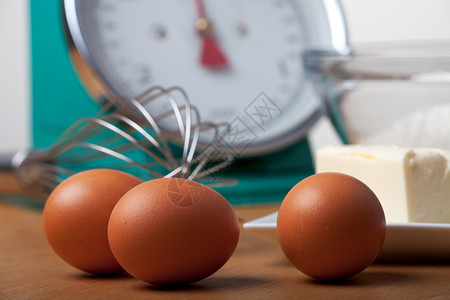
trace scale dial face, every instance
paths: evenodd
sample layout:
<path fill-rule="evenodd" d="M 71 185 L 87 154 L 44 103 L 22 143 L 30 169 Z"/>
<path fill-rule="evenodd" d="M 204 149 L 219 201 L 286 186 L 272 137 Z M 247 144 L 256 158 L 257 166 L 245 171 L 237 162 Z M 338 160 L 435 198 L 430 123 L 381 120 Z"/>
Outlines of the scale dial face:
<path fill-rule="evenodd" d="M 302 51 L 314 48 L 333 49 L 346 47 L 345 27 L 339 5 L 336 1 L 305 0 L 230 0 L 226 1 L 168 0 L 163 1 L 151 0 L 64 0 L 65 15 L 72 43 L 83 64 L 79 69 L 88 69 L 91 76 L 84 79 L 88 89 L 96 86 L 96 97 L 108 97 L 112 95 L 124 95 L 133 97 L 152 86 L 158 85 L 163 87 L 180 86 L 186 91 L 192 104 L 198 108 L 202 121 L 218 123 L 226 122 L 230 124 L 230 134 L 225 139 L 223 147 L 239 155 L 255 155 L 276 150 L 291 144 L 302 136 L 320 114 L 321 104 L 305 74 L 302 58 Z M 202 20 L 207 21 L 208 33 Z M 208 38 L 213 45 L 205 45 Z M 99 93 L 98 86 L 103 87 Z"/>

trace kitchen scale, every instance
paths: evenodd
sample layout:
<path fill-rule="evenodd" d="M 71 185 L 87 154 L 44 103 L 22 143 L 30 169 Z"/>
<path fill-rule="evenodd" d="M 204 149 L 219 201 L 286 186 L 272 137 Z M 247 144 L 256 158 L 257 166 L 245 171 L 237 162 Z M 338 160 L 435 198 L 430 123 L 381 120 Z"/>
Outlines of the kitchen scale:
<path fill-rule="evenodd" d="M 314 172 L 306 135 L 308 131 L 324 113 L 322 102 L 305 70 L 302 55 L 306 50 L 348 50 L 345 22 L 339 0 L 233 0 L 227 1 L 175 0 L 159 1 L 137 0 L 63 0 L 63 10 L 70 55 L 78 75 L 92 98 L 99 103 L 117 95 L 134 96 L 154 85 L 166 87 L 180 86 L 187 92 L 192 104 L 198 108 L 202 120 L 217 123 L 227 122 L 230 126 L 219 146 L 220 150 L 234 155 L 238 162 L 221 173 L 239 180 L 238 186 L 224 188 L 220 191 L 233 203 L 264 202 L 276 202 L 281 200 L 290 188 L 303 178 Z"/>

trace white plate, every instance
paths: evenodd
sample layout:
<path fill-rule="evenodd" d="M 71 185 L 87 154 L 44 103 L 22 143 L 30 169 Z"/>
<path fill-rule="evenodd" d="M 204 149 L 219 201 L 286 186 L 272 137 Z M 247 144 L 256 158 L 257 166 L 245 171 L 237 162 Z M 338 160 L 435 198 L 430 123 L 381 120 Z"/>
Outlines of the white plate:
<path fill-rule="evenodd" d="M 381 252 L 376 261 L 445 261 L 450 262 L 450 224 L 434 223 L 387 223 L 386 238 Z M 278 242 L 276 227 L 278 211 L 261 218 L 242 224 L 245 229 L 265 237 L 275 242 Z"/>

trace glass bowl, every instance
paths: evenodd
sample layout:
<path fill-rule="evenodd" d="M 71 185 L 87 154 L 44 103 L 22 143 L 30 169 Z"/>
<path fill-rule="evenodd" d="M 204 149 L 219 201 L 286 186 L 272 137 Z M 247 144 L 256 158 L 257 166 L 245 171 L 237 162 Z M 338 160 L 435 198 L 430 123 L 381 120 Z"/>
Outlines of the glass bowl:
<path fill-rule="evenodd" d="M 305 53 L 304 58 L 307 69 L 324 101 L 329 117 L 345 143 L 358 144 L 395 145 L 405 147 L 429 147 L 450 149 L 450 43 L 435 45 L 401 44 L 373 45 L 362 48 L 349 50 L 345 52 L 311 51 Z"/>

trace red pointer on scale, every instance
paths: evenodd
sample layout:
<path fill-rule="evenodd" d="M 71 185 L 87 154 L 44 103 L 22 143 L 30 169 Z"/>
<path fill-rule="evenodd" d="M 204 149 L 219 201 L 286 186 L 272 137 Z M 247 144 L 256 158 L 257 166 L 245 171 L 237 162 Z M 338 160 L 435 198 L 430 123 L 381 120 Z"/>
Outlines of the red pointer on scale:
<path fill-rule="evenodd" d="M 201 65 L 207 68 L 216 69 L 224 68 L 228 66 L 228 61 L 226 57 L 221 49 L 217 43 L 214 37 L 213 27 L 211 21 L 207 17 L 205 11 L 203 0 L 194 0 L 197 12 L 198 18 L 196 21 L 196 29 L 200 34 L 202 38 L 202 43 L 200 61 Z"/>

